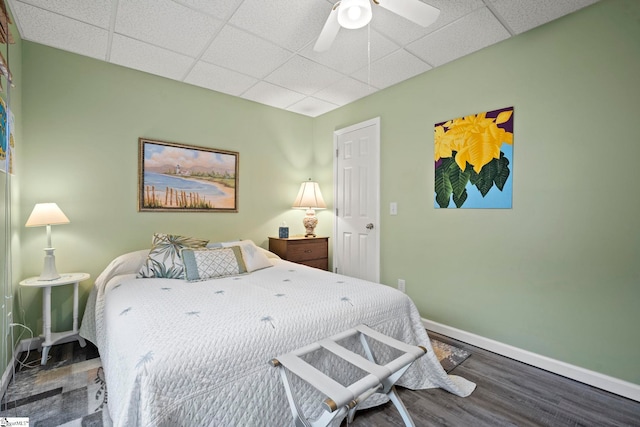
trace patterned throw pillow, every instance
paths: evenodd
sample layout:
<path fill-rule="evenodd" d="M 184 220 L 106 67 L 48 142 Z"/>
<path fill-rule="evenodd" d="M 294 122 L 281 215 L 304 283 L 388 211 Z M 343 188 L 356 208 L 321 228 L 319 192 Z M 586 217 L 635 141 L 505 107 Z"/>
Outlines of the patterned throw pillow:
<path fill-rule="evenodd" d="M 204 247 L 209 241 L 183 236 L 157 233 L 153 236 L 152 243 L 152 247 L 146 261 L 142 266 L 137 275 L 138 278 L 161 278 L 184 279 L 184 271 L 182 259 L 180 255 L 180 250 L 184 248 L 199 247 Z"/>
<path fill-rule="evenodd" d="M 236 246 L 228 248 L 186 248 L 181 251 L 185 272 L 185 277 L 188 282 L 233 276 L 245 273 L 247 272 L 240 248 Z"/>

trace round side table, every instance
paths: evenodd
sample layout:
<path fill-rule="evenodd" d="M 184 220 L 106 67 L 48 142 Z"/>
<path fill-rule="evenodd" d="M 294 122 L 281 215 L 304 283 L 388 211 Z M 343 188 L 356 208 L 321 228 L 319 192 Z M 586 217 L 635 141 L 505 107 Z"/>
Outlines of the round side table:
<path fill-rule="evenodd" d="M 89 279 L 90 275 L 87 273 L 64 273 L 60 278 L 53 280 L 41 280 L 37 277 L 33 277 L 23 280 L 19 284 L 25 287 L 34 287 L 43 289 L 43 325 L 44 341 L 42 344 L 42 352 L 41 365 L 45 365 L 47 361 L 49 351 L 51 346 L 64 340 L 66 342 L 78 340 L 83 348 L 86 344 L 85 340 L 78 334 L 78 287 L 80 282 Z M 57 332 L 51 332 L 51 288 L 69 284 L 74 284 L 73 303 L 73 329 L 69 331 Z"/>

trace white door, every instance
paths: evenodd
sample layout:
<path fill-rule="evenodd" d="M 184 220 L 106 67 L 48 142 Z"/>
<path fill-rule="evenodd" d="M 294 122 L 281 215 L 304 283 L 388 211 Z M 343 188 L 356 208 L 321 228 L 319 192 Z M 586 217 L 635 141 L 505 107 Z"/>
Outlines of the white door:
<path fill-rule="evenodd" d="M 334 256 L 333 263 L 335 272 L 372 281 L 379 282 L 379 251 L 380 159 L 380 119 L 376 118 L 334 132 L 334 143 L 336 150 L 335 175 L 335 207 Z"/>

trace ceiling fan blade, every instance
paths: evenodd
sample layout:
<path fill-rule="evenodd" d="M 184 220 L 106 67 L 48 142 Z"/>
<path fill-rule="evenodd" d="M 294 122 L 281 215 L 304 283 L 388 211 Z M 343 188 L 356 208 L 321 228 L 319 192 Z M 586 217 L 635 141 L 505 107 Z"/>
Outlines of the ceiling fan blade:
<path fill-rule="evenodd" d="M 372 0 L 378 5 L 394 13 L 424 27 L 428 26 L 435 22 L 440 13 L 440 10 L 418 0 Z"/>
<path fill-rule="evenodd" d="M 338 21 L 338 9 L 340 2 L 337 2 L 333 7 L 323 28 L 314 46 L 314 51 L 319 52 L 323 52 L 329 49 L 331 45 L 336 37 L 340 29 L 340 25 Z"/>

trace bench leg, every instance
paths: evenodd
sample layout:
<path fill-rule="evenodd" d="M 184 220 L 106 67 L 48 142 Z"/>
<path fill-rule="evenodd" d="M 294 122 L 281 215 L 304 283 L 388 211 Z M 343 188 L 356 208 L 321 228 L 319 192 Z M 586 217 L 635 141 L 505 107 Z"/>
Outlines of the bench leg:
<path fill-rule="evenodd" d="M 401 369 L 382 382 L 382 390 L 378 391 L 387 395 L 399 412 L 404 422 L 406 427 L 416 427 L 407 409 L 397 394 L 394 384 L 405 372 L 411 365 L 408 365 Z M 373 353 L 370 348 L 367 340 L 365 334 L 361 333 L 360 336 L 361 343 L 368 359 L 374 363 L 377 363 Z M 349 411 L 348 423 L 352 423 L 357 406 Z M 363 401 L 367 399 L 366 398 L 361 400 Z"/>
<path fill-rule="evenodd" d="M 404 422 L 406 427 L 416 427 L 407 409 L 397 394 L 395 387 L 396 386 L 392 386 L 390 391 L 387 394 L 399 412 Z"/>
<path fill-rule="evenodd" d="M 326 427 L 338 416 L 342 416 L 346 413 L 346 408 L 340 408 L 332 413 L 328 412 L 325 412 L 315 420 L 310 420 L 305 417 L 295 399 L 291 388 L 286 370 L 284 366 L 280 365 L 278 368 L 280 372 L 283 385 L 284 385 L 286 395 L 289 402 L 290 408 L 294 421 L 295 427 Z"/>

